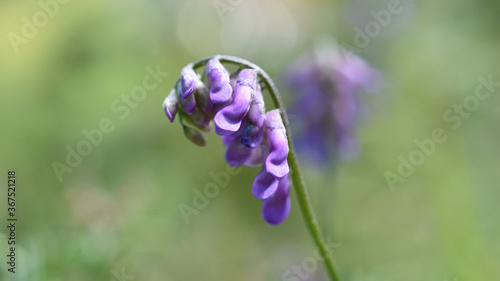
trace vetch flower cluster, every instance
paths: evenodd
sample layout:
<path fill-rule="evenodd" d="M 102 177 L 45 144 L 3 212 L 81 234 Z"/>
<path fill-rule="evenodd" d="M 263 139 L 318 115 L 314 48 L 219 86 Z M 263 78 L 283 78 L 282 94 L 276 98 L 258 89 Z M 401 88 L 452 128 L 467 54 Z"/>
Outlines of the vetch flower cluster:
<path fill-rule="evenodd" d="M 338 45 L 334 44 L 313 50 L 298 59 L 285 74 L 283 79 L 287 87 L 295 96 L 295 100 L 290 109 L 290 114 L 293 118 L 297 137 L 294 141 L 298 150 L 313 160 L 317 163 L 325 163 L 332 155 L 332 151 L 343 159 L 352 159 L 359 153 L 359 145 L 356 135 L 358 119 L 364 108 L 359 95 L 360 90 L 371 93 L 378 91 L 381 76 L 379 72 L 358 56 L 344 49 Z"/>
<path fill-rule="evenodd" d="M 262 91 L 265 85 L 262 80 L 261 69 L 241 64 L 237 70 L 230 74 L 224 66 L 220 57 L 216 56 L 209 59 L 189 64 L 182 69 L 180 78 L 163 103 L 164 112 L 172 123 L 178 114 L 186 137 L 194 143 L 200 146 L 205 146 L 207 142 L 202 132 L 212 132 L 214 125 L 216 134 L 220 135 L 224 144 L 227 148 L 225 158 L 228 164 L 234 167 L 244 165 L 252 167 L 262 165 L 262 169 L 255 178 L 252 187 L 252 194 L 263 201 L 262 216 L 270 224 L 278 224 L 284 221 L 290 212 L 289 186 L 288 182 L 289 168 L 287 159 L 289 151 L 287 136 L 284 124 L 278 109 L 272 110 L 266 113 Z M 204 73 L 199 74 L 195 71 L 205 63 Z"/>

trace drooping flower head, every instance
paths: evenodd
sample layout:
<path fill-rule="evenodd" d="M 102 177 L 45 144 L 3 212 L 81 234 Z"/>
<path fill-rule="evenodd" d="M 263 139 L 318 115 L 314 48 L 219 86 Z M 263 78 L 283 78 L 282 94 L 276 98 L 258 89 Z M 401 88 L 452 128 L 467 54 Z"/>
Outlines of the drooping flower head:
<path fill-rule="evenodd" d="M 287 158 L 289 150 L 286 132 L 279 109 L 272 110 L 266 113 L 264 101 L 262 94 L 263 84 L 258 73 L 262 70 L 243 65 L 231 75 L 221 62 L 217 55 L 207 61 L 202 76 L 194 70 L 203 64 L 197 63 L 189 64 L 182 69 L 180 78 L 163 104 L 164 111 L 171 122 L 179 115 L 185 136 L 194 143 L 203 147 L 208 143 L 201 131 L 210 132 L 214 123 L 216 134 L 220 135 L 227 149 L 225 159 L 230 166 L 239 166 L 244 165 L 253 167 L 262 165 L 262 169 L 255 178 L 251 190 L 252 194 L 263 201 L 262 217 L 270 224 L 279 224 L 287 218 L 290 208 L 288 177 L 289 169 Z"/>
<path fill-rule="evenodd" d="M 360 93 L 365 92 L 373 93 L 378 91 L 381 80 L 381 74 L 360 57 L 336 44 L 329 44 L 305 54 L 295 61 L 284 75 L 284 83 L 288 90 L 294 94 L 294 102 L 290 109 L 290 115 L 294 122 L 295 138 L 294 142 L 298 151 L 318 164 L 326 162 L 334 154 L 345 160 L 354 158 L 359 153 L 359 146 L 356 134 L 358 118 L 363 111 Z"/>

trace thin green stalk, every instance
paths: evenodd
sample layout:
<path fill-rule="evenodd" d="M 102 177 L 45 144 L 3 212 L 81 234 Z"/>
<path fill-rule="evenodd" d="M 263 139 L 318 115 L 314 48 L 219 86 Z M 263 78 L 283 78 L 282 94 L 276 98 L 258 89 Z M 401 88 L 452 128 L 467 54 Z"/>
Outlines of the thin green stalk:
<path fill-rule="evenodd" d="M 293 144 L 290 127 L 285 108 L 278 90 L 274 83 L 266 72 L 256 65 L 246 60 L 236 57 L 221 55 L 216 57 L 223 63 L 230 63 L 254 69 L 262 79 L 271 96 L 275 107 L 280 109 L 281 116 L 283 120 L 287 135 L 289 148 L 288 160 L 291 171 L 291 177 L 301 211 L 305 220 L 307 226 L 324 260 L 330 277 L 332 281 L 340 281 L 336 268 L 334 259 L 332 253 L 330 252 L 321 232 L 319 224 L 310 201 L 308 193 L 301 174 L 299 164 Z M 197 68 L 206 64 L 208 60 L 215 57 L 208 57 L 192 63 L 192 68 Z"/>

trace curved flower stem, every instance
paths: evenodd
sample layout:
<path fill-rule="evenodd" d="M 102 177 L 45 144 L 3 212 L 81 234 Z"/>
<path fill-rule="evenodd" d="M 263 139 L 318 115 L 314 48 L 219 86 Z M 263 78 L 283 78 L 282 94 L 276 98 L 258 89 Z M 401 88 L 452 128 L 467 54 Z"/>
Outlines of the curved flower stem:
<path fill-rule="evenodd" d="M 300 208 L 305 220 L 307 226 L 325 262 L 330 277 L 332 281 L 340 281 L 336 268 L 334 259 L 322 235 L 320 227 L 309 198 L 300 170 L 296 154 L 292 141 L 292 137 L 287 114 L 277 87 L 266 72 L 256 65 L 246 60 L 237 57 L 220 55 L 216 57 L 223 63 L 230 63 L 256 70 L 259 76 L 261 77 L 272 98 L 275 107 L 280 109 L 281 116 L 284 122 L 288 140 L 288 144 L 290 149 L 288 157 L 293 185 L 296 193 Z M 209 60 L 214 57 L 208 57 L 192 63 L 193 69 L 203 66 Z"/>

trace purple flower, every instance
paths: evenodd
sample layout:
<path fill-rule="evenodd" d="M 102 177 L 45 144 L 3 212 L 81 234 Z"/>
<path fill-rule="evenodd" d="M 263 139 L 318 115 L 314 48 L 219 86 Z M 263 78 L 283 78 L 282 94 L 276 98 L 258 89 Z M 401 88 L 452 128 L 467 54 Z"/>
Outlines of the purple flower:
<path fill-rule="evenodd" d="M 228 101 L 232 96 L 232 92 L 233 90 L 230 83 L 230 77 L 227 71 L 217 58 L 212 58 L 214 59 L 209 60 L 206 66 L 205 71 L 207 75 L 209 82 L 211 82 L 210 93 L 210 98 L 213 103 L 224 103 Z"/>
<path fill-rule="evenodd" d="M 253 183 L 251 191 L 256 198 L 263 200 L 262 216 L 270 224 L 278 224 L 285 220 L 290 210 L 288 179 L 289 168 L 287 160 L 289 149 L 286 131 L 279 110 L 270 110 L 266 115 L 261 83 L 258 79 L 258 70 L 249 68 L 239 69 L 230 75 L 216 56 L 208 61 L 205 69 L 207 80 L 203 81 L 190 64 L 182 69 L 181 77 L 169 96 L 165 100 L 163 106 L 168 119 L 172 122 L 178 110 L 185 136 L 196 145 L 204 146 L 208 143 L 201 131 L 210 131 L 212 120 L 215 125 L 215 132 L 220 135 L 226 148 L 225 159 L 230 166 L 262 166 Z M 177 107 L 180 101 L 181 107 Z"/>
<path fill-rule="evenodd" d="M 279 110 L 274 110 L 267 113 L 266 118 L 265 125 L 269 146 L 269 154 L 266 159 L 265 164 L 267 172 L 271 174 L 277 178 L 282 178 L 289 173 L 289 168 L 287 160 L 289 150 L 285 128 L 280 115 Z"/>
<path fill-rule="evenodd" d="M 264 200 L 263 211 L 263 216 L 266 221 L 271 224 L 277 224 L 283 221 L 288 215 L 290 207 L 290 202 L 288 198 L 288 188 L 287 184 L 289 169 L 287 158 L 289 150 L 286 133 L 279 110 L 272 110 L 266 114 L 265 123 L 265 132 L 267 136 L 267 143 L 263 144 L 264 165 L 262 169 L 255 179 L 252 188 L 252 192 L 255 197 Z"/>
<path fill-rule="evenodd" d="M 215 114 L 214 120 L 216 127 L 216 133 L 219 135 L 229 135 L 233 134 L 239 130 L 242 124 L 243 119 L 246 115 L 248 113 L 254 92 L 256 88 L 256 78 L 257 76 L 255 70 L 245 69 L 239 73 L 233 95 L 233 99 Z"/>
<path fill-rule="evenodd" d="M 326 162 L 332 155 L 332 151 L 343 159 L 352 159 L 358 154 L 359 146 L 356 135 L 358 119 L 363 110 L 360 94 L 361 90 L 374 93 L 378 91 L 381 78 L 381 74 L 360 57 L 336 45 L 330 46 L 306 54 L 297 60 L 284 75 L 285 84 L 295 96 L 294 104 L 290 108 L 290 116 L 294 119 L 295 141 L 298 152 L 309 157 L 317 163 Z"/>

